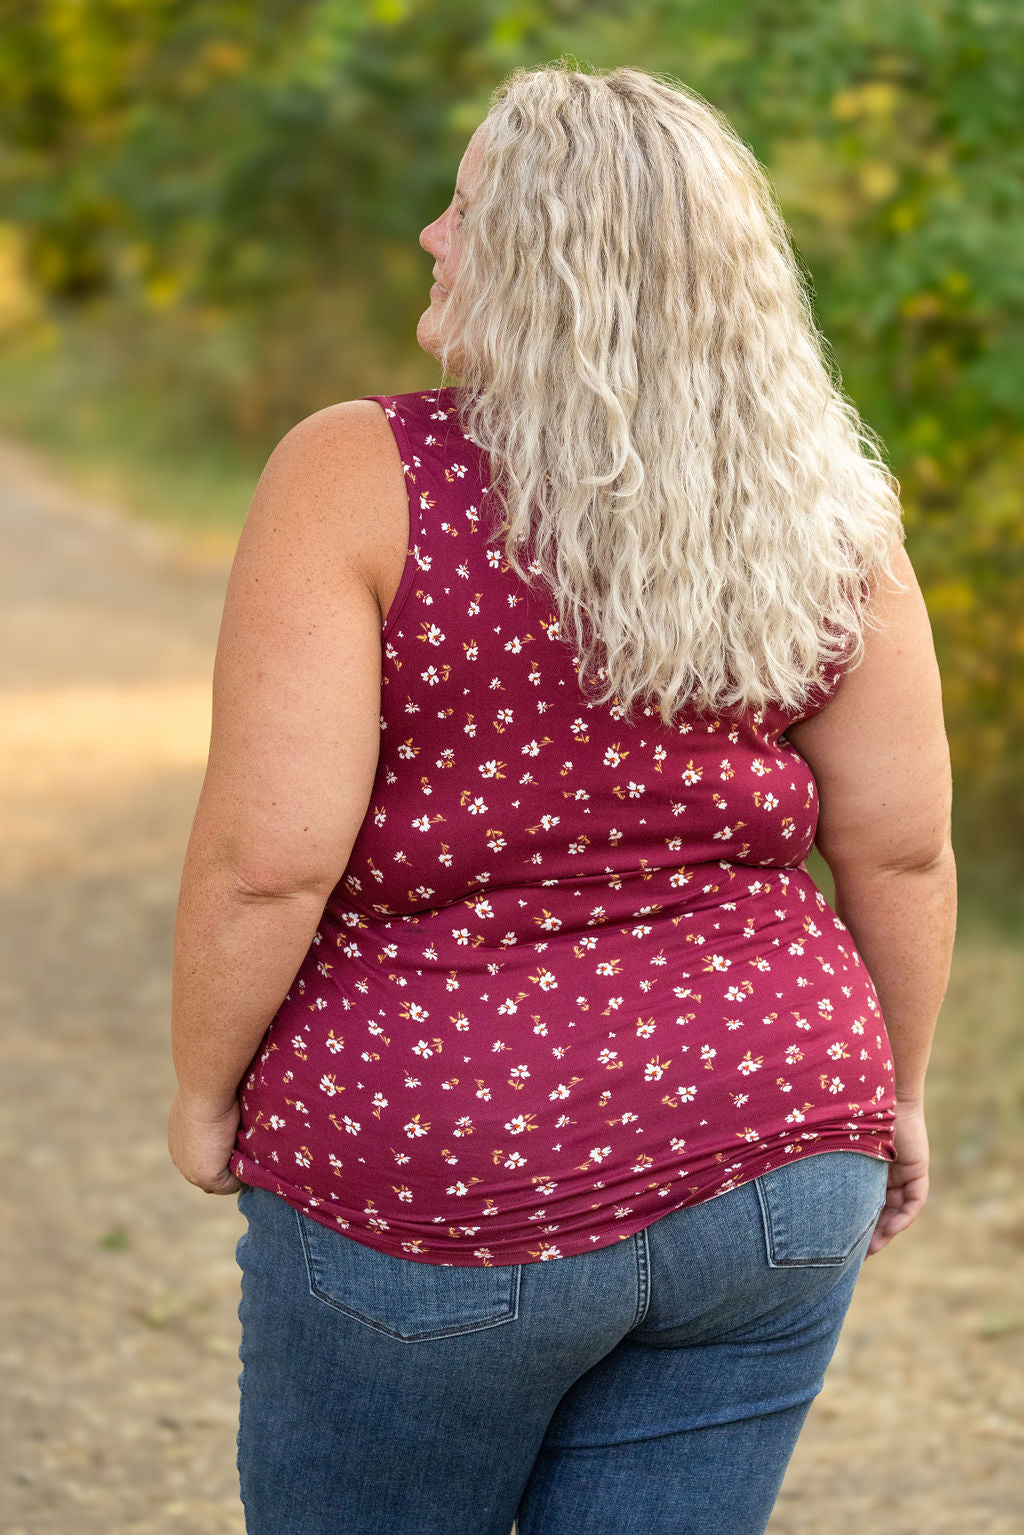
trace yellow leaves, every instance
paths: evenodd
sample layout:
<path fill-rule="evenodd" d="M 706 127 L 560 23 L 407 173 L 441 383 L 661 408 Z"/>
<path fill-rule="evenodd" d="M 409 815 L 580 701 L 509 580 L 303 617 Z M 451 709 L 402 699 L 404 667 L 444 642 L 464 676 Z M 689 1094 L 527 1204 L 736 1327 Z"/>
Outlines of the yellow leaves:
<path fill-rule="evenodd" d="M 853 222 L 859 213 L 856 200 L 838 178 L 834 150 L 819 139 L 805 135 L 798 138 L 779 139 L 773 144 L 771 158 L 771 177 L 787 215 L 794 213 L 809 214 L 829 228 L 841 228 Z"/>
<path fill-rule="evenodd" d="M 26 267 L 27 243 L 23 231 L 12 223 L 2 223 L 0 227 L 0 336 L 13 332 L 25 323 L 35 320 L 42 312 L 38 294 L 30 283 Z"/>
<path fill-rule="evenodd" d="M 374 0 L 371 14 L 374 21 L 385 26 L 396 26 L 405 20 L 408 13 L 408 0 Z"/>
<path fill-rule="evenodd" d="M 921 220 L 921 209 L 917 204 L 909 202 L 897 204 L 887 211 L 887 221 L 889 228 L 896 233 L 904 233 L 915 227 Z"/>
<path fill-rule="evenodd" d="M 950 579 L 931 584 L 923 588 L 926 605 L 930 614 L 964 614 L 973 607 L 975 602 L 975 595 L 969 584 L 961 579 Z"/>
<path fill-rule="evenodd" d="M 898 92 L 891 83 L 880 81 L 869 81 L 860 86 L 841 91 L 833 99 L 831 104 L 832 114 L 838 121 L 851 122 L 867 119 L 887 119 L 893 115 L 898 99 Z"/>
<path fill-rule="evenodd" d="M 251 53 L 234 40 L 223 38 L 209 40 L 200 51 L 199 62 L 210 75 L 230 76 L 239 73 L 251 63 Z"/>
<path fill-rule="evenodd" d="M 181 292 L 183 284 L 180 274 L 164 272 L 156 273 L 146 281 L 143 291 L 147 307 L 155 311 L 163 310 L 173 306 Z"/>
<path fill-rule="evenodd" d="M 919 454 L 911 460 L 911 469 L 919 485 L 928 490 L 937 490 L 943 488 L 947 485 L 947 480 L 939 463 L 931 456 Z"/>
<path fill-rule="evenodd" d="M 869 160 L 861 163 L 857 170 L 857 178 L 861 191 L 868 200 L 876 202 L 884 201 L 893 194 L 899 183 L 899 174 L 891 162 Z"/>
<path fill-rule="evenodd" d="M 971 290 L 971 283 L 967 275 L 959 271 L 951 271 L 943 277 L 940 284 L 941 292 L 930 290 L 910 295 L 901 301 L 899 308 L 902 315 L 907 318 L 917 320 L 933 319 L 956 311 L 959 306 L 946 300 L 960 300 Z"/>
<path fill-rule="evenodd" d="M 971 280 L 967 274 L 958 270 L 954 270 L 945 274 L 940 285 L 951 295 L 958 298 L 965 296 L 972 288 Z"/>

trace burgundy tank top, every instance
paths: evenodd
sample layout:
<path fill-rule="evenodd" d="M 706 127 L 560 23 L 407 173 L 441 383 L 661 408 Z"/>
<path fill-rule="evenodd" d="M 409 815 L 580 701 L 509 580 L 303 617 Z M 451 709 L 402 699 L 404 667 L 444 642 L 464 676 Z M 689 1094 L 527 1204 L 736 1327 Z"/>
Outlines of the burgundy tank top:
<path fill-rule="evenodd" d="M 457 387 L 374 398 L 384 408 L 400 450 L 410 497 L 410 551 L 383 633 L 380 756 L 366 817 L 310 947 L 242 1082 L 240 1132 L 229 1164 L 241 1181 L 270 1190 L 316 1221 L 385 1254 L 425 1263 L 488 1266 L 558 1259 L 616 1243 L 670 1212 L 726 1192 L 789 1160 L 839 1148 L 894 1161 L 894 1064 L 875 989 L 849 933 L 802 864 L 814 842 L 818 811 L 814 776 L 782 732 L 829 701 L 842 669 L 823 669 L 815 700 L 797 716 L 774 706 L 734 721 L 685 712 L 667 728 L 652 705 L 627 726 L 617 705 L 588 702 L 548 587 L 528 588 L 485 537 L 489 525 L 488 458 L 460 429 Z"/>

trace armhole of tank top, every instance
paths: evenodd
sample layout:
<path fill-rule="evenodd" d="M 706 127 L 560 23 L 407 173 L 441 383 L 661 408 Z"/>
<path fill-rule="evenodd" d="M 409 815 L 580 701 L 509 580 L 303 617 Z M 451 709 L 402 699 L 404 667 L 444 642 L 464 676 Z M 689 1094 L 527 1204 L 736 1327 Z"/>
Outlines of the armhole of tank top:
<path fill-rule="evenodd" d="M 786 721 L 780 733 L 792 726 L 814 717 L 823 711 L 834 698 L 849 667 L 852 650 L 850 633 L 846 631 L 837 631 L 843 635 L 844 654 L 821 668 L 821 677 L 811 692 L 802 710 L 796 714 L 788 711 L 782 716 Z M 867 579 L 862 577 L 860 582 L 862 593 L 866 599 L 869 592 Z"/>
<path fill-rule="evenodd" d="M 413 586 L 417 565 L 415 549 L 418 545 L 422 551 L 423 523 L 418 496 L 414 497 L 409 475 L 403 470 L 409 515 L 409 535 L 407 551 L 400 582 L 381 628 L 382 643 L 388 639 L 401 615 Z M 405 427 L 398 414 L 397 397 L 384 395 L 368 395 L 360 398 L 376 401 L 385 411 L 385 417 L 398 445 L 403 464 L 412 470 L 414 454 Z"/>
<path fill-rule="evenodd" d="M 799 714 L 789 714 L 783 731 L 793 725 L 799 724 L 816 716 L 832 701 L 847 669 L 849 659 L 847 654 L 823 668 L 823 675 L 812 691 Z"/>

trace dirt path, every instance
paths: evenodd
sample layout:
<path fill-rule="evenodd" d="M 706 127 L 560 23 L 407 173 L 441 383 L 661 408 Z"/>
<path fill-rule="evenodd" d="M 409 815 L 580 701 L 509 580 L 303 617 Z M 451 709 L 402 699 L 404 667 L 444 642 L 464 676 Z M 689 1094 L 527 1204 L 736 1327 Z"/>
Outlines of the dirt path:
<path fill-rule="evenodd" d="M 235 1475 L 238 1277 L 233 1246 L 244 1225 L 233 1200 L 204 1197 L 180 1178 L 166 1156 L 166 1110 L 174 1089 L 167 1034 L 171 932 L 179 871 L 206 754 L 210 671 L 227 565 L 200 567 L 169 543 L 63 491 L 22 450 L 0 446 L 1 628 L 6 657 L 0 700 L 6 825 L 0 886 L 4 1013 L 0 1146 L 4 1260 L 0 1277 L 0 1535 L 243 1535 Z M 866 1263 L 836 1357 L 790 1467 L 769 1535 L 852 1535 L 870 1526 L 900 1535 L 1024 1535 L 1024 1204 L 1018 1168 L 981 1159 L 958 1175 L 934 1179 L 930 1203 L 913 1230 Z M 953 986 L 976 1000 L 978 986 L 1012 987 L 1018 973 L 1002 953 L 972 951 L 960 959 Z"/>

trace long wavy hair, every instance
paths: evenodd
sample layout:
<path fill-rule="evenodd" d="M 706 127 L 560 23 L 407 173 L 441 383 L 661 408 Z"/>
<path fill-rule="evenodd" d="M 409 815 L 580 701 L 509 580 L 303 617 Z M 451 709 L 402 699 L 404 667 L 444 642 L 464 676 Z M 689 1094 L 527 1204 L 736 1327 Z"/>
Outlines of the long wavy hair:
<path fill-rule="evenodd" d="M 489 455 L 496 521 L 488 541 L 504 539 L 506 560 L 525 582 L 543 578 L 558 604 L 559 634 L 576 645 L 580 685 L 596 682 L 595 702 L 615 701 L 625 718 L 639 699 L 655 702 L 666 726 L 684 706 L 712 714 L 781 705 L 799 712 L 822 684 L 827 666 L 860 662 L 870 589 L 883 571 L 902 590 L 889 561 L 903 535 L 898 483 L 885 466 L 877 436 L 864 424 L 834 375 L 767 174 L 718 109 L 676 79 L 631 68 L 580 71 L 563 58 L 534 69 L 518 68 L 494 90 L 485 123 L 479 177 L 460 226 L 460 260 L 444 308 L 440 357 L 446 378 L 455 372 L 462 430 Z"/>

